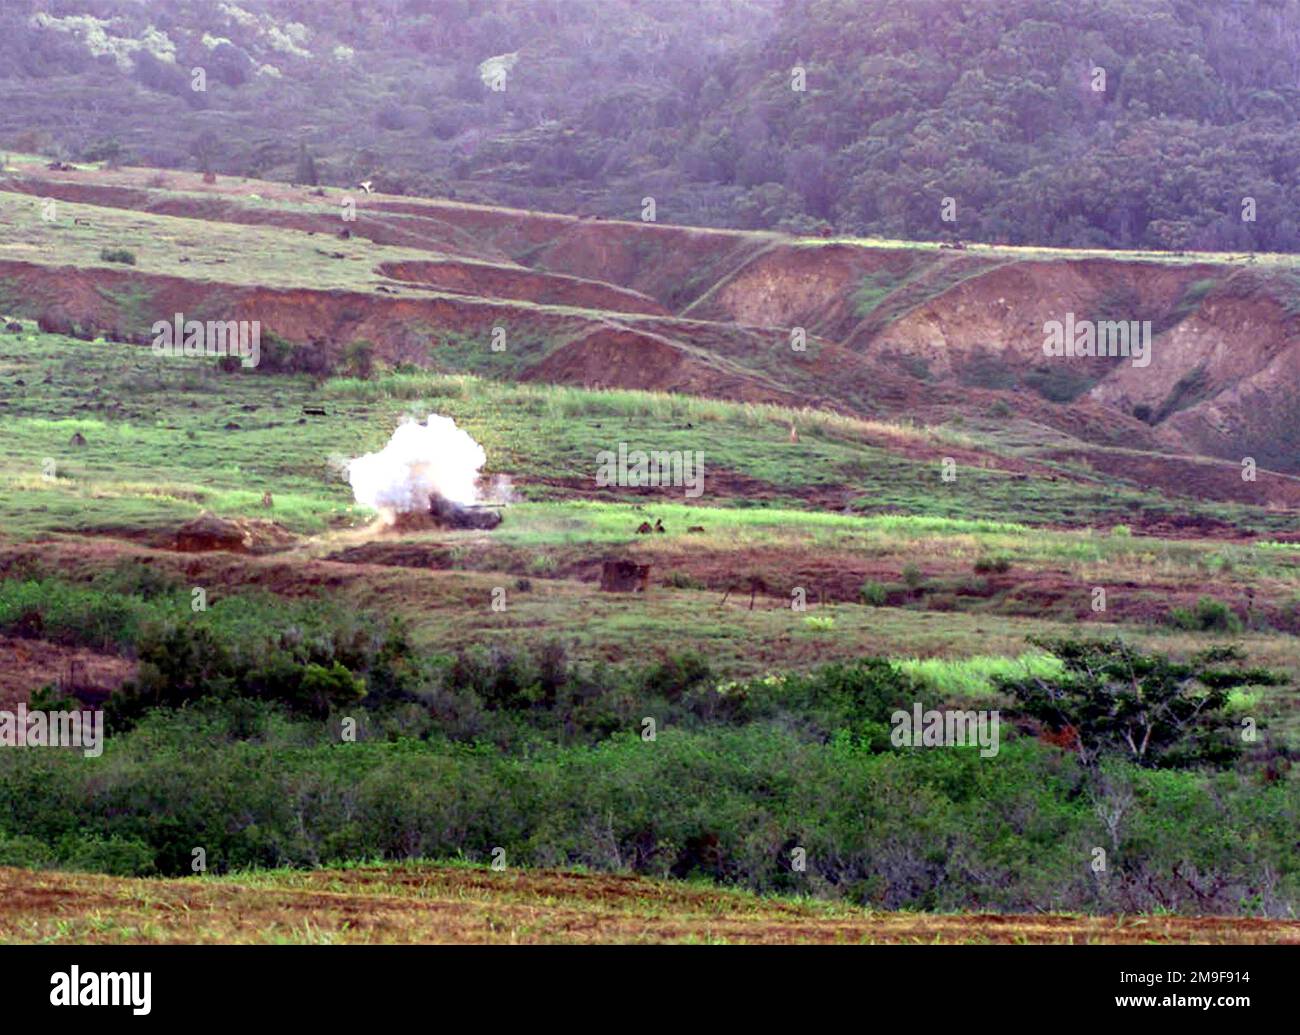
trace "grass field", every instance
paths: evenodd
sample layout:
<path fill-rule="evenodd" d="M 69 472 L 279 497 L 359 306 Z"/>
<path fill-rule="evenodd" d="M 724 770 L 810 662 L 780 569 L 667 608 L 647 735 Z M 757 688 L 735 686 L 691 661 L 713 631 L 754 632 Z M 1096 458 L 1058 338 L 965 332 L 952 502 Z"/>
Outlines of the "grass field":
<path fill-rule="evenodd" d="M 1300 620 L 1300 547 L 1260 533 L 1256 540 L 1164 539 L 1085 525 L 1089 505 L 1113 519 L 1125 491 L 1068 480 L 1014 481 L 995 467 L 971 469 L 949 487 L 918 454 L 976 445 L 967 431 L 862 421 L 835 414 L 632 391 L 598 392 L 560 386 L 515 385 L 453 374 L 415 373 L 315 382 L 305 375 L 228 375 L 199 360 L 160 360 L 138 346 L 25 332 L 0 335 L 0 379 L 25 382 L 2 409 L 11 444 L 0 464 L 8 536 L 103 533 L 119 547 L 86 553 L 88 568 L 116 563 L 118 550 L 163 534 L 202 511 L 274 521 L 302 538 L 289 555 L 319 562 L 339 558 L 398 565 L 380 570 L 347 565 L 348 594 L 410 616 L 421 642 L 447 645 L 491 636 L 521 644 L 561 629 L 577 651 L 615 661 L 651 658 L 665 641 L 706 652 L 740 675 L 862 651 L 949 659 L 1023 652 L 1027 635 L 1062 635 L 1079 619 L 1119 626 L 1138 641 L 1184 650 L 1205 637 L 1169 626 L 1170 607 L 1209 594 L 1247 608 L 1249 648 L 1265 662 L 1297 669 L 1288 622 Z M 342 471 L 347 458 L 379 448 L 400 419 L 436 411 L 455 417 L 488 451 L 490 471 L 509 474 L 520 497 L 492 537 L 458 531 L 397 535 L 354 555 L 375 515 L 354 505 Z M 595 453 L 651 436 L 657 448 L 703 449 L 711 472 L 698 502 L 670 489 L 638 496 L 595 489 Z M 660 585 L 644 604 L 589 591 L 601 558 L 614 551 L 650 561 Z M 1133 489 L 1130 505 L 1286 528 L 1290 517 L 1253 508 L 1165 498 Z M 210 577 L 271 584 L 295 593 L 319 592 L 322 573 L 296 581 L 279 561 L 249 559 Z M 823 621 L 814 625 L 790 609 L 791 593 L 801 586 Z M 494 587 L 507 586 L 511 607 L 499 614 L 485 606 Z M 665 535 L 637 536 L 634 528 L 648 516 L 663 520 Z M 1092 610 L 1091 591 L 1110 586 L 1108 612 Z M 302 416 L 308 402 L 325 404 L 327 416 Z M 785 439 L 792 420 L 802 428 L 797 448 Z M 991 465 L 1012 457 L 993 448 L 982 455 Z M 749 610 L 749 579 L 765 587 Z M 510 589 L 518 578 L 533 583 L 528 593 Z"/>
<path fill-rule="evenodd" d="M 112 523 L 114 500 L 166 510 L 187 502 L 250 515 L 265 489 L 276 489 L 286 508 L 275 516 L 295 530 L 319 530 L 327 520 L 348 518 L 349 495 L 339 465 L 348 458 L 381 446 L 400 418 L 438 412 L 454 417 L 483 444 L 491 458 L 487 471 L 509 473 L 532 498 L 592 495 L 596 454 L 623 441 L 705 453 L 714 478 L 702 503 L 743 506 L 816 503 L 822 512 L 802 514 L 801 523 L 825 528 L 835 520 L 824 504 L 861 513 L 895 513 L 906 522 L 930 516 L 961 522 L 1004 522 L 1015 535 L 1027 524 L 1119 525 L 1126 516 L 1197 515 L 1264 532 L 1291 528 L 1289 515 L 1246 506 L 1181 499 L 1101 480 L 1093 473 L 1058 464 L 1018 478 L 1013 475 L 1024 456 L 959 431 L 856 420 L 839 415 L 642 392 L 599 392 L 563 387 L 513 385 L 455 375 L 392 375 L 362 382 L 341 377 L 317 384 L 305 375 L 246 376 L 218 372 L 210 361 L 158 358 L 142 347 L 106 342 L 89 343 L 30 331 L 0 334 L 0 375 L 21 388 L 2 410 L 13 442 L 2 474 L 21 491 L 13 532 L 55 529 L 72 509 L 65 495 L 93 491 L 101 502 L 95 512 Z M 955 448 L 980 449 L 951 482 L 943 481 L 941 460 Z M 328 418 L 304 417 L 303 404 L 328 402 Z M 802 428 L 797 450 L 786 439 L 791 422 Z M 46 457 L 55 460 L 55 479 L 42 478 Z M 67 442 L 80 431 L 87 445 L 73 452 Z M 53 516 L 40 520 L 41 506 L 56 508 Z"/>

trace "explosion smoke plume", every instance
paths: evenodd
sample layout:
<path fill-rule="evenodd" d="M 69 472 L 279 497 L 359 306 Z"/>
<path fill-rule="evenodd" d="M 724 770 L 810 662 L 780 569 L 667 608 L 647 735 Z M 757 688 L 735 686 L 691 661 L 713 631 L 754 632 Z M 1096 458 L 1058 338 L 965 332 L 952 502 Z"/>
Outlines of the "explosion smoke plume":
<path fill-rule="evenodd" d="M 410 419 L 399 426 L 382 450 L 353 459 L 347 466 L 347 475 L 357 502 L 377 510 L 389 521 L 401 513 L 429 513 L 431 502 L 445 501 L 457 508 L 470 506 L 479 501 L 478 478 L 486 459 L 484 448 L 450 418 L 431 413 L 424 424 Z"/>

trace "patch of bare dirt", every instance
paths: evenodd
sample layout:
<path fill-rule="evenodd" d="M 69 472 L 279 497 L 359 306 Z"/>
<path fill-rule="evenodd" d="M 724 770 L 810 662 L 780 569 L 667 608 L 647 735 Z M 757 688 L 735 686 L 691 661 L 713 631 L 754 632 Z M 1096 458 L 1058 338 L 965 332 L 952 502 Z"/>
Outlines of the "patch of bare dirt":
<path fill-rule="evenodd" d="M 1014 567 L 1006 573 L 977 574 L 969 564 L 909 560 L 903 557 L 866 557 L 854 552 L 778 546 L 735 549 L 690 546 L 679 538 L 661 539 L 652 529 L 644 538 L 632 539 L 617 551 L 630 563 L 652 563 L 649 585 L 726 594 L 745 603 L 752 594 L 761 608 L 788 607 L 794 587 L 804 588 L 811 603 L 861 603 L 864 583 L 881 585 L 884 606 L 939 611 L 963 611 L 1105 623 L 1165 623 L 1174 608 L 1191 609 L 1207 594 L 1228 605 L 1241 619 L 1300 633 L 1300 616 L 1286 599 L 1270 599 L 1265 592 L 1241 583 L 1203 583 L 1193 579 L 1109 580 L 1106 612 L 1093 612 L 1091 588 L 1068 570 Z M 327 559 L 345 563 L 440 571 L 502 572 L 514 576 L 528 576 L 533 555 L 529 551 L 488 542 L 460 547 L 455 555 L 447 543 L 373 541 L 338 550 Z M 610 552 L 574 546 L 547 551 L 552 563 L 547 577 L 599 585 Z M 653 505 L 643 511 L 649 525 L 654 518 Z M 915 569 L 909 584 L 904 568 Z"/>
<path fill-rule="evenodd" d="M 857 321 L 855 296 L 867 275 L 884 272 L 901 277 L 913 266 L 917 253 L 910 250 L 865 249 L 844 245 L 828 245 L 812 248 L 778 243 L 755 256 L 682 313 L 697 318 L 785 328 L 797 326 L 835 340 L 847 335 Z"/>
<path fill-rule="evenodd" d="M 605 321 L 561 346 L 526 371 L 521 380 L 578 385 L 590 388 L 622 388 L 695 394 L 745 401 L 795 404 L 796 395 L 771 388 L 750 375 L 720 369 L 679 342 L 661 335 Z"/>
<path fill-rule="evenodd" d="M 284 876 L 271 883 L 233 880 L 127 879 L 96 875 L 0 869 L 0 935 L 11 941 L 47 940 L 93 942 L 129 940 L 161 943 L 256 942 L 329 937 L 338 941 L 404 943 L 609 943 L 719 940 L 743 943 L 1073 943 L 1293 943 L 1300 940 L 1300 922 L 1222 917 L 1114 917 L 1100 916 L 892 913 L 755 898 L 723 889 L 614 874 L 575 874 L 549 870 L 491 873 L 460 867 L 418 865 L 401 869 L 320 870 Z"/>
<path fill-rule="evenodd" d="M 106 697 L 135 675 L 136 662 L 118 656 L 55 643 L 47 640 L 0 636 L 0 709 L 11 709 L 19 703 L 26 703 L 31 692 L 51 684 L 68 694 Z"/>

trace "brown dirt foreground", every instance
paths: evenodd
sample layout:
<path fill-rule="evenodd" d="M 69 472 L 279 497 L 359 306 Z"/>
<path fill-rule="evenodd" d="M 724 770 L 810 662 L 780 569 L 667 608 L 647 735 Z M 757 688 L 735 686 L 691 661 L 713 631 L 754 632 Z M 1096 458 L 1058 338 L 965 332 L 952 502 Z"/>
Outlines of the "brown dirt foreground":
<path fill-rule="evenodd" d="M 775 900 L 689 883 L 667 883 L 635 877 L 546 871 L 493 871 L 463 866 L 412 865 L 189 879 L 133 879 L 0 868 L 0 943 L 133 943 L 907 943 L 1137 944 L 1142 943 L 1259 944 L 1300 943 L 1300 922 L 1222 918 L 880 913 L 823 903 Z"/>

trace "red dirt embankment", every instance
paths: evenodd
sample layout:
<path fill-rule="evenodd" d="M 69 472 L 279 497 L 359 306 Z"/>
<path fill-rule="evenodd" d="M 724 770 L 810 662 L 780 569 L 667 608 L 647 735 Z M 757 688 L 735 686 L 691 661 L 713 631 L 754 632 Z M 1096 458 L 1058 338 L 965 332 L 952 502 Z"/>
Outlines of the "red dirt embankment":
<path fill-rule="evenodd" d="M 542 304 L 651 315 L 670 315 L 664 307 L 648 296 L 600 282 L 561 274 L 541 273 L 526 269 L 456 261 L 409 261 L 381 264 L 376 271 L 392 279 L 440 291 L 447 291 L 481 297 L 520 300 Z"/>
<path fill-rule="evenodd" d="M 1121 260 L 1019 260 L 988 267 L 958 268 L 974 257 L 933 259 L 933 268 L 916 303 L 882 329 L 867 319 L 848 338 L 849 347 L 896 350 L 924 359 L 933 377 L 959 377 L 963 367 L 982 354 L 996 353 L 1009 368 L 1026 370 L 1045 363 L 1043 324 L 1074 313 L 1077 319 L 1157 319 L 1170 313 L 1192 284 L 1222 271 L 1210 266 L 1173 266 Z"/>
<path fill-rule="evenodd" d="M 523 374 L 521 380 L 581 385 L 590 388 L 619 388 L 696 394 L 738 401 L 798 406 L 806 401 L 793 391 L 785 390 L 745 372 L 735 371 L 714 363 L 704 354 L 662 334 L 606 322 L 558 348 Z"/>
<path fill-rule="evenodd" d="M 21 262 L 0 262 L 0 276 L 12 280 L 28 308 L 36 310 L 43 328 L 60 333 L 105 333 L 115 340 L 146 343 L 152 340 L 151 324 L 180 312 L 193 319 L 255 320 L 261 323 L 263 350 L 269 334 L 319 348 L 330 361 L 339 359 L 348 342 L 365 339 L 375 343 L 380 360 L 424 363 L 448 331 L 480 336 L 486 344 L 495 325 L 526 323 L 561 343 L 553 352 L 520 374 L 522 380 L 585 385 L 673 390 L 751 401 L 799 402 L 793 394 L 781 392 L 744 373 L 722 369 L 674 339 L 629 328 L 605 318 L 538 309 L 528 311 L 476 297 L 452 298 L 390 297 L 358 291 L 264 288 L 113 269 L 44 266 Z M 113 300 L 118 297 L 132 298 L 129 308 Z"/>
<path fill-rule="evenodd" d="M 682 315 L 707 320 L 730 321 L 783 328 L 804 327 L 808 332 L 836 340 L 847 336 L 858 321 L 855 297 L 865 277 L 882 272 L 901 279 L 916 263 L 916 253 L 905 250 L 866 249 L 844 245 L 807 246 L 776 244 L 754 257 L 686 309 Z"/>
<path fill-rule="evenodd" d="M 493 262 L 518 262 L 540 274 L 557 273 L 628 289 L 652 298 L 672 312 L 682 308 L 779 238 L 773 234 L 695 228 L 668 224 L 597 219 L 454 202 L 330 189 L 326 191 L 267 181 L 222 177 L 208 185 L 195 173 L 138 169 L 55 172 L 27 166 L 0 179 L 0 187 L 82 203 L 199 219 L 272 226 L 331 234 L 343 228 L 377 243 L 409 246 Z M 267 207 L 266 200 L 321 207 L 320 215 Z M 345 196 L 355 202 L 357 221 L 341 223 L 338 206 Z"/>
<path fill-rule="evenodd" d="M 647 295 L 678 312 L 725 275 L 771 244 L 772 235 L 576 217 L 428 200 L 374 203 L 379 210 L 441 220 L 489 242 L 519 262 L 535 269 L 602 281 Z"/>
<path fill-rule="evenodd" d="M 488 342 L 492 326 L 520 318 L 520 310 L 480 299 L 389 297 L 357 291 L 263 288 L 130 271 L 43 266 L 19 262 L 0 262 L 0 276 L 12 280 L 28 309 L 34 309 L 47 329 L 69 333 L 74 325 L 84 334 L 89 328 L 108 333 L 114 340 L 150 342 L 154 320 L 168 320 L 178 311 L 193 319 L 255 320 L 261 323 L 263 349 L 269 333 L 299 343 L 314 342 L 335 359 L 349 342 L 364 339 L 375 342 L 380 359 L 425 361 L 438 331 L 478 333 Z M 529 314 L 529 319 L 559 331 L 569 328 L 575 319 L 538 310 Z M 129 310 L 113 300 L 116 295 L 127 297 L 128 291 L 145 293 L 146 301 L 132 303 Z"/>
<path fill-rule="evenodd" d="M 933 381 L 1035 392 L 1035 378 L 1075 379 L 1085 395 L 1069 403 L 1070 407 L 1091 399 L 1121 419 L 1140 413 L 1157 427 L 1157 439 L 1169 448 L 1238 460 L 1251 455 L 1262 465 L 1289 472 L 1300 472 L 1300 313 L 1293 312 L 1294 286 L 1283 271 L 1268 273 L 1226 265 L 1174 265 L 1116 259 L 1012 260 L 984 271 L 931 270 L 897 290 L 914 296 L 888 322 L 867 317 L 847 338 L 848 347 L 912 362 Z M 1102 359 L 1045 356 L 1044 324 L 1072 315 L 1078 321 L 1151 321 L 1151 362 L 1139 366 L 1132 358 Z M 931 292 L 918 294 L 918 285 L 928 278 Z M 877 308 L 889 309 L 894 300 L 888 295 Z"/>
<path fill-rule="evenodd" d="M 932 421 L 999 410 L 1107 445 L 1208 454 L 1238 463 L 1250 456 L 1260 468 L 1300 473 L 1300 313 L 1290 269 L 1260 264 L 1147 262 L 1128 257 L 1054 257 L 1000 250 L 874 249 L 839 243 L 792 242 L 781 235 L 574 217 L 437 200 L 368 195 L 358 190 L 355 235 L 459 257 L 483 257 L 505 265 L 479 267 L 461 261 L 393 264 L 394 278 L 464 295 L 464 299 L 393 298 L 365 292 L 278 291 L 123 274 L 156 295 L 149 312 L 202 312 L 206 303 L 224 319 L 257 319 L 282 338 L 339 348 L 360 336 L 376 341 L 381 359 L 422 362 L 439 331 L 483 334 L 503 319 L 531 321 L 556 350 L 522 376 L 574 383 L 677 390 L 744 400 L 789 401 L 871 415 Z M 140 170 L 51 172 L 27 167 L 0 180 L 8 188 L 120 208 L 335 234 L 343 226 L 336 209 L 345 192 L 223 177 L 206 185 L 194 174 Z M 21 264 L 5 265 L 18 272 L 53 330 L 82 324 L 139 339 L 143 332 L 96 289 L 124 285 L 107 271 L 49 270 L 39 277 Z M 1071 313 L 1081 320 L 1150 320 L 1156 333 L 1150 364 L 1043 356 L 1043 324 Z M 492 299 L 604 310 L 627 320 L 500 307 Z M 795 358 L 775 332 L 804 326 L 816 347 Z M 271 208 L 267 200 L 314 207 L 316 211 Z M 1211 498 L 1236 498 L 1224 485 Z"/>
<path fill-rule="evenodd" d="M 1108 405 L 1126 408 L 1146 403 L 1162 421 L 1160 427 L 1172 440 L 1199 451 L 1238 462 L 1249 455 L 1260 465 L 1300 474 L 1300 314 L 1273 296 L 1275 286 L 1249 271 L 1230 279 L 1222 291 L 1209 293 L 1195 314 L 1156 339 L 1151 367 L 1144 371 L 1122 366 L 1092 391 L 1093 397 Z"/>
<path fill-rule="evenodd" d="M 363 194 L 347 195 L 355 204 L 355 219 L 343 221 L 340 203 L 310 196 L 291 199 L 320 208 L 318 212 L 277 209 L 245 203 L 238 195 L 184 196 L 165 190 L 70 181 L 63 179 L 0 174 L 0 189 L 93 206 L 136 211 L 204 221 L 289 229 L 309 234 L 336 235 L 345 230 L 354 236 L 382 245 L 406 247 L 462 256 L 487 262 L 512 262 L 505 253 L 453 226 L 435 218 L 408 219 L 367 210 Z"/>

